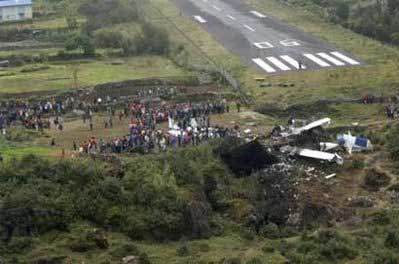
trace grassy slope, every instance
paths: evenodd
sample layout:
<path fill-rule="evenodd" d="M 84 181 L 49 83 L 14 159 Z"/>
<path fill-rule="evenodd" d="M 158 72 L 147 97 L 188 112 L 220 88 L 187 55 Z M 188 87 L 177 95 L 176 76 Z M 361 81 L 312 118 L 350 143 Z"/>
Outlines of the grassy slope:
<path fill-rule="evenodd" d="M 44 147 L 34 146 L 22 146 L 15 144 L 10 144 L 4 140 L 2 136 L 0 136 L 0 153 L 5 159 L 16 158 L 20 158 L 26 155 L 30 154 L 34 154 L 47 157 L 53 157 L 57 155 L 56 150 Z"/>
<path fill-rule="evenodd" d="M 112 60 L 90 60 L 84 61 L 80 64 L 79 79 L 79 83 L 81 87 L 89 86 L 109 82 L 156 77 L 161 77 L 180 76 L 184 77 L 189 74 L 181 69 L 176 67 L 172 62 L 167 59 L 159 57 L 153 57 L 143 56 L 128 59 L 124 59 L 125 63 L 121 65 L 111 65 Z M 72 68 L 68 63 L 60 64 L 52 64 L 50 69 L 46 70 L 28 73 L 22 73 L 18 71 L 22 68 L 9 68 L 17 75 L 0 78 L 0 93 L 18 93 L 40 91 L 67 89 L 73 87 Z"/>
<path fill-rule="evenodd" d="M 188 249 L 189 256 L 180 256 L 176 250 L 184 244 L 180 242 L 158 243 L 149 241 L 145 242 L 141 241 L 132 241 L 127 237 L 119 233 L 108 232 L 107 237 L 110 247 L 106 250 L 95 249 L 83 254 L 81 253 L 72 252 L 69 248 L 71 241 L 80 237 L 84 237 L 86 230 L 94 229 L 92 225 L 85 223 L 81 223 L 73 226 L 70 233 L 51 232 L 35 240 L 35 249 L 31 252 L 23 256 L 23 260 L 30 261 L 45 256 L 67 256 L 67 263 L 86 263 L 90 264 L 105 263 L 104 261 L 109 260 L 107 263 L 120 263 L 120 259 L 110 257 L 110 253 L 122 245 L 128 243 L 132 243 L 137 246 L 140 251 L 146 253 L 149 257 L 152 264 L 167 264 L 200 263 L 200 261 L 219 263 L 217 262 L 224 258 L 241 258 L 244 262 L 249 260 L 255 256 L 263 260 L 265 264 L 276 264 L 285 263 L 283 257 L 277 253 L 264 253 L 261 248 L 271 242 L 260 240 L 247 240 L 234 233 L 228 233 L 224 235 L 205 240 L 188 241 L 184 243 Z"/>

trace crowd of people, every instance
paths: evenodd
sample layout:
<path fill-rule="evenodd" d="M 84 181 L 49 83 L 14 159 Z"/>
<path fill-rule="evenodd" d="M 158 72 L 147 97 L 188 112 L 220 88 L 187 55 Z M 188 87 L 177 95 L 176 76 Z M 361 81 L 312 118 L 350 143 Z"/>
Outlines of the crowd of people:
<path fill-rule="evenodd" d="M 229 106 L 225 100 L 221 101 L 212 101 L 197 103 L 163 104 L 156 106 L 150 106 L 136 102 L 128 105 L 124 111 L 119 112 L 118 116 L 120 120 L 129 118 L 129 134 L 125 136 L 112 139 L 107 141 L 103 139 L 96 140 L 95 136 L 81 143 L 79 147 L 74 141 L 73 148 L 81 153 L 117 153 L 138 151 L 146 153 L 156 150 L 160 152 L 165 151 L 169 148 L 191 145 L 197 145 L 206 140 L 216 138 L 222 138 L 228 136 L 239 136 L 239 128 L 229 129 L 219 126 L 211 126 L 211 114 L 222 114 L 230 111 Z M 168 129 L 161 128 L 159 125 L 168 121 Z M 105 122 L 105 128 L 109 126 L 111 120 Z"/>
<path fill-rule="evenodd" d="M 76 93 L 68 96 L 56 98 L 30 101 L 31 100 L 8 100 L 0 101 L 0 132 L 6 133 L 7 128 L 17 123 L 21 124 L 26 128 L 39 130 L 51 128 L 53 124 L 57 128 L 63 128 L 62 116 L 68 113 L 74 112 L 82 115 L 84 119 L 90 119 L 94 112 L 107 111 L 115 115 L 115 108 L 121 105 L 127 105 L 129 101 L 129 97 L 125 97 L 97 96 L 91 95 L 87 93 Z M 161 96 L 174 95 L 177 91 L 177 87 L 154 87 L 150 89 L 139 89 L 133 93 L 131 100 L 138 100 L 150 96 Z"/>
<path fill-rule="evenodd" d="M 163 101 L 133 100 L 107 97 L 85 100 L 77 96 L 67 96 L 61 99 L 29 101 L 15 101 L 11 100 L 0 102 L 0 132 L 5 135 L 9 126 L 20 124 L 27 129 L 34 129 L 40 131 L 54 128 L 60 131 L 64 130 L 64 118 L 66 114 L 74 113 L 82 118 L 83 123 L 88 124 L 88 129 L 93 130 L 94 123 L 99 120 L 92 117 L 98 112 L 107 114 L 103 120 L 105 129 L 112 128 L 116 118 L 126 123 L 127 135 L 110 139 L 97 139 L 94 135 L 83 142 L 72 142 L 73 150 L 80 153 L 118 153 L 138 151 L 145 153 L 153 151 L 165 151 L 169 148 L 191 145 L 197 145 L 206 140 L 216 138 L 222 138 L 226 136 L 238 136 L 239 128 L 231 129 L 211 124 L 211 114 L 222 114 L 230 111 L 230 107 L 226 100 L 218 100 L 194 103 L 190 102 L 182 103 L 172 103 Z M 160 88 L 153 91 L 139 92 L 137 96 L 160 95 L 175 93 L 175 90 L 162 91 Z M 56 139 L 52 137 L 50 145 L 56 147 Z M 239 103 L 236 108 L 239 112 Z"/>

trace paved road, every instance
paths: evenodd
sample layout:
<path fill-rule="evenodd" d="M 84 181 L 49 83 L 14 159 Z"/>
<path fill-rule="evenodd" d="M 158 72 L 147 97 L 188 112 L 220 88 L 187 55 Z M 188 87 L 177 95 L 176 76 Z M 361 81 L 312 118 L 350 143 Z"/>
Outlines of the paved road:
<path fill-rule="evenodd" d="M 276 74 L 298 70 L 315 70 L 335 67 L 356 66 L 363 65 L 360 60 L 342 51 L 340 51 L 321 41 L 299 30 L 280 21 L 275 18 L 254 9 L 242 2 L 242 0 L 173 0 L 176 5 L 182 10 L 183 14 L 189 17 L 200 25 L 216 39 L 227 48 L 238 55 L 249 64 L 254 66 L 260 71 L 270 74 Z"/>

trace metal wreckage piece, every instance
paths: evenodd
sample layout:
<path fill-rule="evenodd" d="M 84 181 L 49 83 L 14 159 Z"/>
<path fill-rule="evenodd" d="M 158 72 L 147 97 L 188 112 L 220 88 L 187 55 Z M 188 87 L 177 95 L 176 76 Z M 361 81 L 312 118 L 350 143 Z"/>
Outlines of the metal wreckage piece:
<path fill-rule="evenodd" d="M 320 150 L 288 145 L 291 141 L 295 141 L 294 137 L 311 131 L 315 129 L 319 129 L 327 126 L 331 124 L 331 118 L 324 118 L 299 127 L 295 127 L 296 122 L 293 118 L 289 122 L 290 126 L 286 128 L 279 126 L 273 129 L 271 137 L 273 138 L 275 143 L 280 146 L 279 151 L 282 153 L 287 153 L 292 156 L 297 156 L 335 163 L 340 165 L 344 165 L 344 158 L 336 152 L 331 152 L 342 146 L 350 155 L 354 151 L 369 151 L 373 150 L 373 144 L 366 138 L 352 136 L 350 132 L 347 134 L 341 134 L 337 136 L 337 142 L 320 142 L 319 144 Z"/>

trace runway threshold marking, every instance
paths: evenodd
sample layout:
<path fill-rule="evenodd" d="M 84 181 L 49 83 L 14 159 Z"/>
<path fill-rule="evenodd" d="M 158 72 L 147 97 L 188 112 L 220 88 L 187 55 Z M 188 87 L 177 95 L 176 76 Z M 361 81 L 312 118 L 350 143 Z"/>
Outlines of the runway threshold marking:
<path fill-rule="evenodd" d="M 246 24 L 245 23 L 244 27 L 253 32 L 257 31 L 256 30 L 248 25 Z"/>
<path fill-rule="evenodd" d="M 283 63 L 281 61 L 274 57 L 267 57 L 266 59 L 272 63 L 280 69 L 280 70 L 285 71 L 289 71 L 292 69 L 290 68 Z"/>
<path fill-rule="evenodd" d="M 326 60 L 332 63 L 337 66 L 343 66 L 346 64 L 342 62 L 326 53 L 317 53 L 317 55 Z"/>
<path fill-rule="evenodd" d="M 281 57 L 281 58 L 295 68 L 298 69 L 300 68 L 299 66 L 299 62 L 294 59 L 291 57 L 287 55 L 283 55 L 279 57 Z M 301 63 L 301 69 L 306 69 L 306 66 L 302 64 Z"/>
<path fill-rule="evenodd" d="M 348 57 L 344 55 L 339 52 L 332 52 L 330 53 L 342 60 L 352 65 L 357 65 L 361 64 L 359 62 Z"/>
<path fill-rule="evenodd" d="M 217 7 L 219 6 L 213 5 L 211 6 L 216 10 L 220 12 L 221 10 L 221 8 Z"/>
<path fill-rule="evenodd" d="M 202 24 L 207 22 L 205 19 L 200 16 L 198 16 L 198 15 L 193 17 L 200 23 L 202 23 Z"/>
<path fill-rule="evenodd" d="M 317 64 L 322 67 L 330 67 L 331 65 L 317 57 L 312 54 L 303 54 L 304 56 Z"/>
<path fill-rule="evenodd" d="M 266 18 L 267 16 L 257 11 L 253 10 L 249 12 L 256 16 L 262 18 Z"/>
<path fill-rule="evenodd" d="M 261 68 L 267 72 L 269 73 L 273 73 L 277 71 L 268 64 L 266 62 L 259 58 L 255 58 L 251 60 Z"/>

